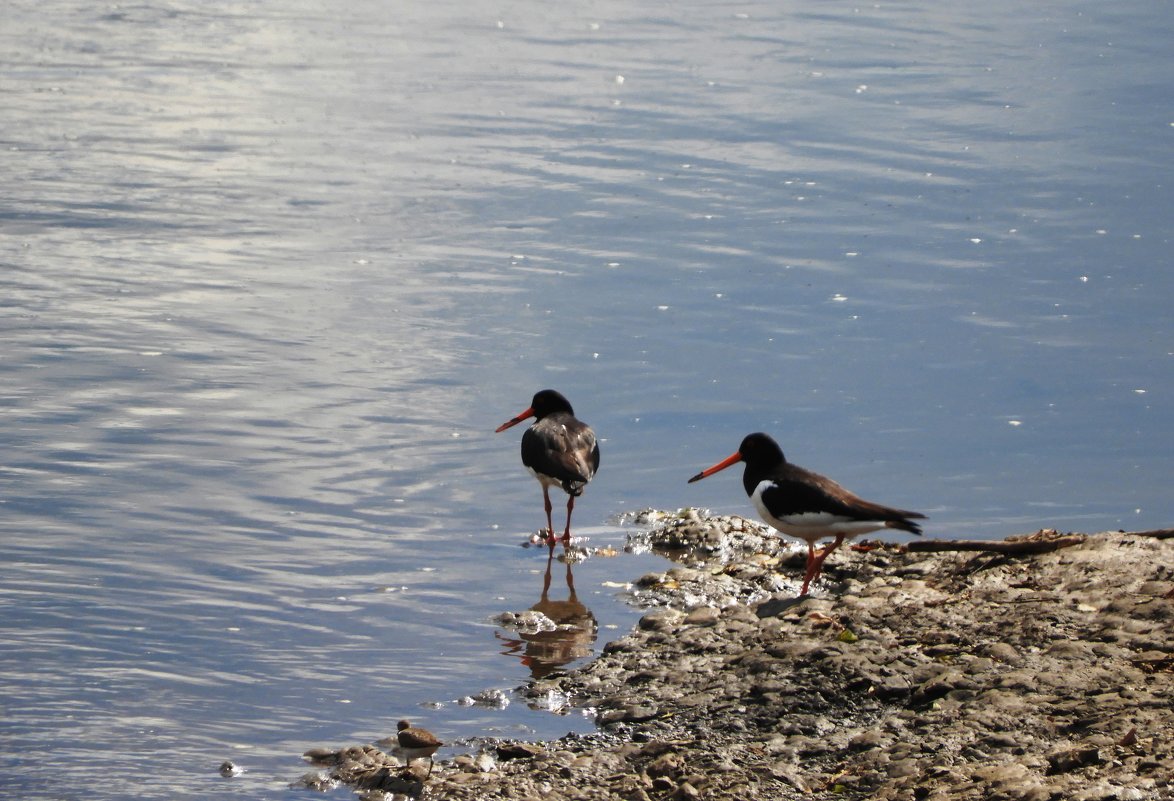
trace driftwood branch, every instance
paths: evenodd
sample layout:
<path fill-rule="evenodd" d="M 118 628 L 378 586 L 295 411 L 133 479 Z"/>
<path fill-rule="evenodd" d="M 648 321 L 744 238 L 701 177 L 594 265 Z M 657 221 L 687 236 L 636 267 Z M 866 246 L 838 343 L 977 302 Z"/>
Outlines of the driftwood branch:
<path fill-rule="evenodd" d="M 909 542 L 904 546 L 905 550 L 912 552 L 977 551 L 1013 555 L 1024 555 L 1044 553 L 1083 543 L 1087 537 L 1081 534 L 1065 535 L 1045 538 L 996 541 L 968 540 L 925 540 Z"/>
<path fill-rule="evenodd" d="M 1135 532 L 1129 532 L 1135 536 L 1142 536 L 1160 539 L 1168 539 L 1174 537 L 1174 529 L 1163 529 Z"/>
<path fill-rule="evenodd" d="M 1074 533 L 1063 535 L 1052 529 L 1044 529 L 1030 536 L 1015 537 L 999 541 L 971 540 L 922 540 L 912 541 L 899 548 L 904 551 L 923 552 L 975 551 L 1012 555 L 1027 555 L 1045 553 L 1082 543 L 1086 540 L 1086 535 Z M 1160 539 L 1174 538 L 1174 528 L 1131 532 L 1120 532 L 1124 535 Z"/>

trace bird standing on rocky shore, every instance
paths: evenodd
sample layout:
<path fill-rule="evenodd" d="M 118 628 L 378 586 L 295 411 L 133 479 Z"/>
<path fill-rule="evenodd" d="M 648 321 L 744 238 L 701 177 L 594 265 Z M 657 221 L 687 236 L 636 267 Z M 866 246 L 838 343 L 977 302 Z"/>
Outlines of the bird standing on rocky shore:
<path fill-rule="evenodd" d="M 568 494 L 566 527 L 562 538 L 564 543 L 570 541 L 570 521 L 575 498 L 580 496 L 597 471 L 600 463 L 600 450 L 594 433 L 590 427 L 576 418 L 568 400 L 555 390 L 546 389 L 534 394 L 530 407 L 497 428 L 495 432 L 501 432 L 531 417 L 536 421 L 523 435 L 521 442 L 521 455 L 523 464 L 542 485 L 547 522 L 546 539 L 552 549 L 556 540 L 551 519 L 552 506 L 549 496 L 549 488 L 556 485 Z"/>
<path fill-rule="evenodd" d="M 703 479 L 738 462 L 744 462 L 743 486 L 762 519 L 781 532 L 808 542 L 808 555 L 801 595 L 806 595 L 811 582 L 817 578 L 827 557 L 845 541 L 862 534 L 886 528 L 893 528 L 920 535 L 922 529 L 911 519 L 924 519 L 924 514 L 883 506 L 860 498 L 827 477 L 787 462 L 779 445 L 766 433 L 753 433 L 744 438 L 737 452 L 690 478 L 689 484 Z M 815 542 L 828 537 L 835 538 L 831 544 L 816 553 Z"/>
<path fill-rule="evenodd" d="M 424 728 L 413 727 L 409 721 L 405 719 L 399 721 L 397 725 L 397 741 L 405 756 L 408 760 L 426 757 L 430 758 L 430 764 L 428 774 L 430 776 L 433 764 L 432 760 L 435 753 L 444 743 L 431 732 Z"/>

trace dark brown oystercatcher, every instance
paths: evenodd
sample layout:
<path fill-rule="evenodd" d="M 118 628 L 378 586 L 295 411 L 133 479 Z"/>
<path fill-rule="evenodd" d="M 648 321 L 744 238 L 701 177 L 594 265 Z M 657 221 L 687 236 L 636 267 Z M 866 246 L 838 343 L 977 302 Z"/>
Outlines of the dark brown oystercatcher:
<path fill-rule="evenodd" d="M 575 498 L 579 496 L 595 474 L 600 463 L 600 452 L 595 435 L 591 428 L 575 417 L 571 405 L 563 395 L 551 389 L 546 389 L 534 394 L 530 407 L 497 428 L 495 432 L 501 432 L 533 416 L 536 421 L 524 434 L 521 440 L 521 455 L 523 464 L 542 484 L 547 522 L 547 540 L 552 548 L 555 540 L 551 517 L 552 505 L 548 493 L 550 486 L 558 486 L 568 494 L 566 526 L 563 537 L 564 542 L 570 541 L 570 520 Z"/>
<path fill-rule="evenodd" d="M 422 728 L 413 727 L 407 719 L 398 721 L 397 728 L 397 741 L 405 756 L 409 760 L 427 756 L 430 760 L 428 775 L 430 776 L 433 764 L 432 760 L 435 753 L 444 743 L 431 732 Z"/>
<path fill-rule="evenodd" d="M 782 533 L 807 541 L 808 557 L 801 595 L 807 595 L 809 585 L 819 574 L 826 557 L 844 542 L 862 534 L 886 528 L 893 528 L 920 535 L 922 529 L 911 519 L 924 519 L 924 514 L 884 506 L 861 499 L 829 478 L 787 462 L 781 449 L 771 437 L 763 433 L 754 433 L 745 437 L 736 453 L 690 478 L 689 483 L 705 478 L 740 461 L 745 463 L 743 485 L 762 519 Z M 833 537 L 833 542 L 817 553 L 814 546 L 817 540 Z"/>

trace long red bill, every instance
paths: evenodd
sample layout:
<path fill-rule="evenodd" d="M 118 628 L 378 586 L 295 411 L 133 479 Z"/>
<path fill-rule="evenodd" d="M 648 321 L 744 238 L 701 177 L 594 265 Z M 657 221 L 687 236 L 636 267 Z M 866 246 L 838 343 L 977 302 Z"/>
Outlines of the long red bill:
<path fill-rule="evenodd" d="M 706 469 L 689 479 L 687 483 L 692 483 L 707 477 L 743 460 L 740 453 L 736 452 L 720 462 Z"/>
<path fill-rule="evenodd" d="M 534 411 L 533 408 L 528 408 L 508 421 L 499 426 L 495 431 L 495 433 L 499 433 L 513 426 L 534 415 Z"/>

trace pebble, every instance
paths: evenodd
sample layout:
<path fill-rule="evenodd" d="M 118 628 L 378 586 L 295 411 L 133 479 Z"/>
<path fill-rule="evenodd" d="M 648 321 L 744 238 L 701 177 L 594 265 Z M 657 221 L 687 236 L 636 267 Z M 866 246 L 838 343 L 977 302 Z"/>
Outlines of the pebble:
<path fill-rule="evenodd" d="M 671 609 L 656 609 L 643 616 L 638 623 L 639 628 L 644 631 L 670 632 L 676 628 L 685 617 L 680 611 Z"/>
<path fill-rule="evenodd" d="M 502 743 L 496 747 L 496 752 L 499 759 L 503 761 L 515 759 L 532 759 L 541 754 L 545 753 L 545 749 L 540 745 L 531 743 L 519 742 L 513 742 L 509 743 Z"/>
<path fill-rule="evenodd" d="M 717 623 L 721 616 L 720 610 L 714 607 L 704 606 L 693 610 L 686 615 L 683 621 L 684 625 L 705 626 L 711 626 Z"/>
<path fill-rule="evenodd" d="M 1004 662 L 1005 665 L 1018 665 L 1020 660 L 1019 652 L 1012 646 L 1006 644 L 1006 642 L 990 642 L 980 650 L 985 655 L 998 662 Z"/>

